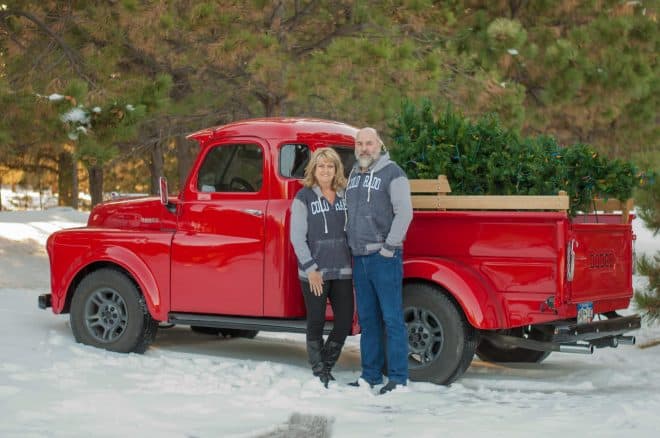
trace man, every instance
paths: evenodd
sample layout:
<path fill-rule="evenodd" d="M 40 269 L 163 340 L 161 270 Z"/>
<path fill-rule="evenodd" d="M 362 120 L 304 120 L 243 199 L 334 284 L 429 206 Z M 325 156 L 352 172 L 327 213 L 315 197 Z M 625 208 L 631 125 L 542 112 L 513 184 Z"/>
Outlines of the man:
<path fill-rule="evenodd" d="M 385 394 L 400 385 L 406 385 L 408 376 L 408 343 L 402 308 L 402 244 L 412 217 L 412 207 L 409 181 L 401 168 L 390 160 L 383 143 L 375 129 L 367 127 L 358 131 L 355 142 L 355 153 L 357 161 L 353 167 L 346 190 L 347 216 L 347 235 L 353 258 L 353 276 L 361 335 L 362 379 L 372 387 L 383 383 L 384 348 L 387 352 L 388 383 L 380 389 L 380 394 Z M 359 380 L 351 385 L 359 386 Z"/>

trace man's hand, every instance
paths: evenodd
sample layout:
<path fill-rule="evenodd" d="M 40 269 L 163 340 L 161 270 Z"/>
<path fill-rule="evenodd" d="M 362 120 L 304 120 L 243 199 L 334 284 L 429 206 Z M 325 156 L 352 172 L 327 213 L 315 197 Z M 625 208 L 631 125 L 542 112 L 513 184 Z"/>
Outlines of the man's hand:
<path fill-rule="evenodd" d="M 379 252 L 380 255 L 384 257 L 390 258 L 394 256 L 394 252 L 386 249 L 383 247 L 382 247 Z"/>

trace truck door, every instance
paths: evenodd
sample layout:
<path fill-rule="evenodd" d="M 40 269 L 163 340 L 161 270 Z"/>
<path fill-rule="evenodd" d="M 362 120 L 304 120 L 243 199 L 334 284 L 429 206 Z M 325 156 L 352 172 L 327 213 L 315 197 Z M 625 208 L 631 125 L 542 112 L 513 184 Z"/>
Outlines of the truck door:
<path fill-rule="evenodd" d="M 243 139 L 229 143 L 221 143 L 207 149 L 198 168 L 196 181 L 191 181 L 181 205 L 178 230 L 173 239 L 171 260 L 171 311 L 209 314 L 258 316 L 263 314 L 263 283 L 265 236 L 265 217 L 268 200 L 264 178 L 265 161 L 264 146 L 258 139 Z"/>

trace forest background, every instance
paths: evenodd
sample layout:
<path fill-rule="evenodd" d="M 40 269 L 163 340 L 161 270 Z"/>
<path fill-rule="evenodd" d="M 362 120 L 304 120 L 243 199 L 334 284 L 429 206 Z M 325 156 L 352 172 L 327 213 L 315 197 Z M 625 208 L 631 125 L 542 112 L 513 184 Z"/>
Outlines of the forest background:
<path fill-rule="evenodd" d="M 22 184 L 59 193 L 58 204 L 78 207 L 78 191 L 91 191 L 93 205 L 101 200 L 105 191 L 156 193 L 158 176 L 166 175 L 175 191 L 183 182 L 198 148 L 184 136 L 199 129 L 245 118 L 269 116 L 300 116 L 336 119 L 357 126 L 371 125 L 379 129 L 389 143 L 404 101 L 426 101 L 443 110 L 448 105 L 470 118 L 494 113 L 503 127 L 523 136 L 552 135 L 560 145 L 588 144 L 605 157 L 631 160 L 644 169 L 659 167 L 657 106 L 659 93 L 657 1 L 587 0 L 499 0 L 467 1 L 393 0 L 333 0 L 161 1 L 115 0 L 96 1 L 0 0 L 0 184 Z"/>

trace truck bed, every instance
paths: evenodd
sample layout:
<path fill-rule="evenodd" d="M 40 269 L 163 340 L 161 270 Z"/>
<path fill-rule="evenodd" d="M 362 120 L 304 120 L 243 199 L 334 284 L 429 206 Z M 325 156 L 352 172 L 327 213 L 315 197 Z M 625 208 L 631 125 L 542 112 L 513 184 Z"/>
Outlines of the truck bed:
<path fill-rule="evenodd" d="M 417 260 L 449 260 L 460 263 L 483 279 L 486 288 L 505 309 L 506 321 L 498 323 L 504 328 L 535 324 L 576 317 L 578 303 L 592 303 L 594 313 L 602 313 L 626 307 L 632 293 L 632 234 L 630 224 L 596 223 L 574 223 L 565 212 L 451 211 L 415 211 L 404 247 L 404 258 L 407 263 Z M 573 280 L 567 278 L 571 243 L 574 254 Z"/>

